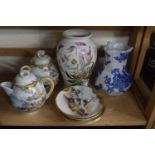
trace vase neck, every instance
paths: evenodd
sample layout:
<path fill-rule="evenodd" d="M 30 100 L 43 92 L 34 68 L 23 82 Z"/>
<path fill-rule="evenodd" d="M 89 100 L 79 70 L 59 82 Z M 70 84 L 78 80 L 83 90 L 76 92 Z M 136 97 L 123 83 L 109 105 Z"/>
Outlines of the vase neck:
<path fill-rule="evenodd" d="M 79 29 L 72 29 L 64 31 L 63 36 L 68 39 L 77 40 L 89 39 L 91 36 L 91 32 L 87 30 Z"/>

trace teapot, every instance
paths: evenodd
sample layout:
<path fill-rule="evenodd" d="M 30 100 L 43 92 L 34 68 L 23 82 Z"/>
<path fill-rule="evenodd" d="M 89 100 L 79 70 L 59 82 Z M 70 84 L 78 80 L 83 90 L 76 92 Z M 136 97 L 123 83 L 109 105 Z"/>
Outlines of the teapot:
<path fill-rule="evenodd" d="M 54 82 L 48 77 L 44 77 L 39 80 L 37 78 L 31 71 L 31 70 L 30 66 L 23 66 L 20 70 L 19 74 L 16 75 L 14 82 L 8 82 L 10 81 L 2 82 L 0 85 L 4 90 L 6 93 L 10 98 L 14 107 L 18 109 L 19 111 L 24 112 L 30 112 L 35 111 L 41 107 L 46 101 L 50 96 L 53 91 L 54 87 Z M 45 83 L 48 81 L 49 84 L 50 82 L 50 88 L 48 92 L 47 91 L 45 88 L 44 82 Z"/>
<path fill-rule="evenodd" d="M 32 65 L 32 72 L 38 77 L 36 78 L 40 78 L 48 76 L 53 80 L 55 85 L 57 84 L 59 79 L 59 75 L 58 71 L 52 62 L 50 56 L 46 54 L 47 53 L 43 50 L 38 50 L 35 55 L 32 59 L 31 61 Z"/>

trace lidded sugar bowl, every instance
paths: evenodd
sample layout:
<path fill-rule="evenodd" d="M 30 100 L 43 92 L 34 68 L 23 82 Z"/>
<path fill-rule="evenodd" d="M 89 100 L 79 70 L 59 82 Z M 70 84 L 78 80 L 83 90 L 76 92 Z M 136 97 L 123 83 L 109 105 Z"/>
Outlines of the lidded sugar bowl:
<path fill-rule="evenodd" d="M 32 59 L 31 61 L 32 65 L 32 71 L 37 77 L 37 78 L 41 79 L 40 78 L 48 76 L 53 80 L 55 85 L 57 84 L 59 79 L 59 75 L 58 71 L 52 62 L 52 61 L 49 55 L 48 56 L 44 50 L 38 50 L 35 55 Z"/>
<path fill-rule="evenodd" d="M 53 91 L 54 87 L 54 82 L 48 77 L 44 77 L 39 80 L 37 78 L 30 70 L 32 69 L 28 66 L 23 66 L 20 71 L 19 74 L 16 75 L 14 82 L 2 82 L 0 85 L 4 90 L 10 98 L 14 107 L 18 109 L 19 111 L 24 112 L 31 112 L 36 110 L 40 108 L 46 101 L 49 97 Z M 48 82 L 51 85 L 49 91 L 47 92 L 45 88 L 44 83 L 48 81 Z"/>

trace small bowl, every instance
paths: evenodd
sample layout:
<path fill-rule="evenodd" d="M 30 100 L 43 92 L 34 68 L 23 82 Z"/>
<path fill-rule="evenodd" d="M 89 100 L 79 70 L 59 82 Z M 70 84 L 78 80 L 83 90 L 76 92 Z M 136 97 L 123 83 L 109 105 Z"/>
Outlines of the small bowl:
<path fill-rule="evenodd" d="M 85 121 L 94 119 L 99 117 L 103 112 L 104 108 L 104 104 L 101 98 L 96 95 L 92 88 L 85 86 L 78 85 L 74 86 L 68 87 L 59 92 L 59 93 L 56 98 L 56 105 L 59 111 L 65 116 L 72 119 L 77 120 Z"/>

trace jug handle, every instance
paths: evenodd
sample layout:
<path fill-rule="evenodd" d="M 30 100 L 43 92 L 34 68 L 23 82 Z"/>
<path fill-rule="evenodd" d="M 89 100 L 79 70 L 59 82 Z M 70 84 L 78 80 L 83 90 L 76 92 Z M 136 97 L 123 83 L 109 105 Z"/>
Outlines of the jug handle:
<path fill-rule="evenodd" d="M 49 77 L 42 77 L 40 80 L 40 82 L 44 84 L 44 83 L 48 81 L 50 84 L 50 89 L 48 93 L 47 91 L 47 95 L 46 98 L 48 99 L 52 93 L 54 89 L 54 84 L 53 80 Z M 45 86 L 44 85 L 44 87 L 45 87 Z M 46 91 L 46 88 L 45 89 Z"/>

